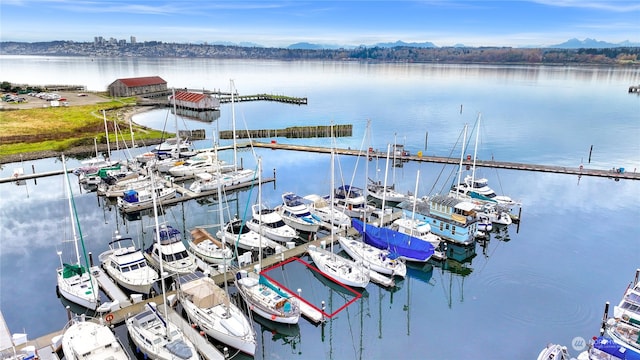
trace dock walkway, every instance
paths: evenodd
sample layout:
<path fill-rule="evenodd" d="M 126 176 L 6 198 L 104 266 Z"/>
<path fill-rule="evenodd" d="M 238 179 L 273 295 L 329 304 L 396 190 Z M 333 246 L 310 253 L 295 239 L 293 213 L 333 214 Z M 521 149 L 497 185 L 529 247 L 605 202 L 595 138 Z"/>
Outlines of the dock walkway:
<path fill-rule="evenodd" d="M 615 168 L 605 170 L 588 168 L 583 166 L 574 167 L 534 164 L 476 159 L 476 167 L 480 167 L 555 173 L 582 176 L 590 176 L 611 178 L 615 180 L 640 180 L 640 172 L 623 171 Z M 282 144 L 275 142 L 268 143 L 253 141 L 248 141 L 235 145 L 239 149 L 254 146 L 268 149 L 323 153 L 330 154 L 332 149 L 328 147 L 308 146 L 304 145 Z M 395 158 L 400 161 L 416 161 L 459 165 L 460 159 L 455 158 L 421 155 L 402 155 Z M 13 182 L 63 174 L 62 170 L 39 173 L 25 174 L 0 179 L 0 183 Z M 335 154 L 354 156 L 366 156 L 368 153 L 359 150 L 334 148 Z M 386 152 L 374 151 L 368 152 L 370 157 L 386 158 Z M 208 193 L 203 193 L 198 196 L 215 195 L 215 191 Z M 188 199 L 179 198 L 169 203 L 181 202 Z M 218 148 L 219 152 L 233 148 L 228 146 L 223 148 Z M 472 165 L 472 160 L 465 160 L 463 165 Z M 231 189 L 242 188 L 240 184 L 225 189 Z M 276 180 L 272 179 L 263 179 L 263 183 Z M 198 151 L 212 151 L 215 149 L 201 149 Z M 67 171 L 73 172 L 73 169 Z"/>
<path fill-rule="evenodd" d="M 127 307 L 133 304 L 132 303 L 127 296 L 115 283 L 106 273 L 100 266 L 92 266 L 92 271 L 96 278 L 98 282 L 100 287 L 111 299 L 119 304 L 119 307 Z"/>

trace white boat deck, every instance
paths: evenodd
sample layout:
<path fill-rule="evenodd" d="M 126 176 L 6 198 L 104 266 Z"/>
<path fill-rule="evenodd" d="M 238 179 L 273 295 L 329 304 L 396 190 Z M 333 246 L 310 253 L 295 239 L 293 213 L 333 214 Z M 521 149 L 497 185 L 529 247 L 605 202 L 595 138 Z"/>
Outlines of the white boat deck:
<path fill-rule="evenodd" d="M 115 283 L 104 271 L 101 267 L 95 266 L 91 268 L 93 274 L 98 273 L 96 277 L 100 287 L 112 300 L 117 300 L 122 308 L 132 305 L 132 303 L 127 296 Z"/>
<path fill-rule="evenodd" d="M 210 360 L 219 359 L 223 360 L 227 358 L 215 347 L 211 344 L 205 336 L 201 336 L 197 330 L 191 327 L 189 323 L 170 307 L 167 307 L 168 315 L 167 313 L 168 318 L 180 328 L 188 339 L 192 342 L 197 349 L 198 353 L 205 359 Z M 163 307 L 157 308 L 162 312 Z"/>
<path fill-rule="evenodd" d="M 395 282 L 393 278 L 387 276 L 379 273 L 373 270 L 370 270 L 370 280 L 380 285 L 387 287 L 393 287 L 395 286 Z"/>
<path fill-rule="evenodd" d="M 316 324 L 325 321 L 324 317 L 321 311 L 318 310 L 314 307 L 307 303 L 303 301 L 299 301 L 299 305 L 301 313 L 307 319 Z M 284 292 L 288 293 L 290 297 L 294 298 L 296 295 L 283 289 Z"/>

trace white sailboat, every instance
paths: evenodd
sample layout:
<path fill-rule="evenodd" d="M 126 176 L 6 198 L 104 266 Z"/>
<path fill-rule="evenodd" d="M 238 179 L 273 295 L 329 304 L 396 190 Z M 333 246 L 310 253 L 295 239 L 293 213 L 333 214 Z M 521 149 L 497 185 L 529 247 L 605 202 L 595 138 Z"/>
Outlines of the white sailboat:
<path fill-rule="evenodd" d="M 371 270 L 384 275 L 405 277 L 407 272 L 406 265 L 403 260 L 392 254 L 388 249 L 378 248 L 364 242 L 362 235 L 357 238 L 341 236 L 337 237 L 342 248 L 348 255 L 359 263 L 363 264 Z M 382 214 L 384 214 L 385 202 L 386 199 L 383 193 L 382 202 Z M 367 195 L 368 187 L 365 191 L 365 198 Z M 386 172 L 385 174 L 385 188 L 386 186 Z M 365 173 L 369 172 L 367 167 Z M 369 274 L 375 276 L 375 274 Z"/>
<path fill-rule="evenodd" d="M 147 303 L 143 311 L 126 319 L 125 323 L 131 339 L 145 358 L 168 360 L 178 359 L 185 360 L 195 360 L 200 358 L 193 344 L 186 337 L 178 325 L 169 320 L 168 313 L 164 276 L 165 276 L 162 260 L 158 264 L 162 279 L 161 284 L 164 310 L 162 315 L 155 303 Z M 154 197 L 155 240 L 160 247 L 161 237 L 161 233 L 158 221 L 158 215 Z"/>
<path fill-rule="evenodd" d="M 199 227 L 192 229 L 188 241 L 188 245 L 189 249 L 193 254 L 209 264 L 219 264 L 228 263 L 233 260 L 234 256 L 232 249 L 225 246 L 224 241 L 220 241 L 203 228 Z"/>
<path fill-rule="evenodd" d="M 271 282 L 260 274 L 262 270 L 262 251 L 259 251 L 259 264 L 255 272 L 249 272 L 242 270 L 237 273 L 235 280 L 235 284 L 239 292 L 250 310 L 262 317 L 278 323 L 297 324 L 301 315 L 298 299 L 291 296 L 277 285 Z M 258 201 L 261 202 L 261 158 L 258 159 L 259 189 Z M 259 224 L 259 233 L 262 233 L 262 224 Z"/>
<path fill-rule="evenodd" d="M 214 237 L 207 231 L 203 228 L 196 228 L 191 231 L 191 235 L 188 241 L 189 249 L 192 253 L 206 262 L 212 264 L 229 264 L 234 257 L 234 254 L 231 248 L 226 246 L 224 239 L 219 240 Z M 219 211 L 220 228 L 224 227 L 224 219 L 222 207 L 222 184 L 218 183 L 217 188 L 218 205 Z M 218 170 L 218 175 L 220 175 L 220 171 Z"/>
<path fill-rule="evenodd" d="M 459 170 L 458 183 L 453 185 L 451 189 L 451 194 L 460 199 L 460 197 L 477 201 L 483 204 L 485 203 L 496 204 L 509 209 L 518 203 L 506 195 L 497 195 L 494 190 L 488 186 L 488 179 L 484 178 L 476 178 L 476 165 L 477 151 L 479 136 L 479 131 L 481 118 L 481 114 L 478 114 L 476 126 L 476 134 L 475 145 L 471 175 L 466 175 L 463 181 L 460 180 L 460 173 L 462 169 L 462 161 L 461 161 Z M 465 147 L 463 143 L 463 153 Z"/>
<path fill-rule="evenodd" d="M 331 227 L 331 250 L 329 251 L 322 247 L 320 248 L 314 245 L 308 245 L 307 250 L 310 256 L 318 269 L 324 276 L 348 286 L 355 287 L 364 288 L 370 283 L 370 270 L 352 260 L 338 255 L 333 252 L 333 246 L 335 235 L 334 227 Z M 330 202 L 333 207 L 334 157 L 334 150 L 332 145 L 331 158 L 331 189 L 332 189 Z"/>
<path fill-rule="evenodd" d="M 94 321 L 86 318 L 84 315 L 74 315 L 63 331 L 61 342 L 63 353 L 66 360 L 129 360 L 129 357 L 122 345 L 108 326 L 102 323 L 102 319 Z"/>
<path fill-rule="evenodd" d="M 256 334 L 249 320 L 239 307 L 233 303 L 227 291 L 217 285 L 211 278 L 200 272 L 179 276 L 177 280 L 177 291 L 178 299 L 187 315 L 188 319 L 208 335 L 220 342 L 253 356 L 256 348 Z M 225 279 L 225 288 L 227 283 Z"/>
<path fill-rule="evenodd" d="M 200 272 L 179 276 L 176 282 L 178 298 L 189 319 L 208 335 L 221 342 L 252 356 L 254 355 L 257 342 L 255 332 L 249 320 L 244 314 L 231 300 L 228 292 L 226 275 L 228 264 L 222 264 L 224 277 L 224 289 L 220 288 L 211 278 Z M 224 233 L 224 216 L 222 208 L 222 189 L 218 185 L 219 217 L 221 228 L 220 232 Z M 222 249 L 226 248 L 223 242 Z"/>
<path fill-rule="evenodd" d="M 82 251 L 84 255 L 84 242 L 80 225 L 76 214 L 75 205 L 66 167 L 66 162 L 63 154 L 62 160 L 63 166 L 63 175 L 68 198 L 69 214 L 73 237 L 73 244 L 75 255 L 75 263 L 67 263 L 62 261 L 62 251 L 58 251 L 58 255 L 60 259 L 60 266 L 57 270 L 57 287 L 58 291 L 63 297 L 72 302 L 91 310 L 98 310 L 100 303 L 98 280 L 91 273 L 100 270 L 95 267 L 91 268 L 87 260 L 86 253 L 83 257 L 84 265 L 81 261 L 80 251 L 78 243 L 82 244 Z"/>

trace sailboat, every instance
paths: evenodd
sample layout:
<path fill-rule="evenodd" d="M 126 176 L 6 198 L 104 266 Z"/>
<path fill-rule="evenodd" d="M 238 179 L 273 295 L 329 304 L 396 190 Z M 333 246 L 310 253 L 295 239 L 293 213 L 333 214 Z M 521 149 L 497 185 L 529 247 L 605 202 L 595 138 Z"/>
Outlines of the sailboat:
<path fill-rule="evenodd" d="M 370 283 L 370 270 L 352 260 L 338 255 L 333 252 L 333 245 L 335 237 L 335 227 L 331 226 L 331 249 L 330 251 L 322 247 L 319 248 L 314 245 L 308 245 L 307 251 L 318 269 L 325 277 L 351 287 L 365 288 Z M 334 181 L 334 159 L 335 153 L 333 145 L 331 151 L 331 184 L 330 203 L 333 208 L 334 205 L 333 193 Z"/>
<path fill-rule="evenodd" d="M 301 315 L 298 299 L 292 297 L 284 290 L 261 275 L 263 254 L 260 247 L 259 256 L 259 264 L 255 272 L 248 272 L 244 270 L 239 271 L 235 278 L 235 284 L 240 294 L 246 303 L 248 308 L 260 316 L 275 322 L 290 324 L 297 324 Z M 258 160 L 258 183 L 259 189 L 258 202 L 262 201 L 261 192 L 261 157 Z M 259 233 L 263 232 L 261 222 L 259 225 Z"/>
<path fill-rule="evenodd" d="M 352 237 L 339 236 L 338 240 L 343 250 L 352 258 L 368 267 L 373 271 L 385 275 L 405 277 L 407 270 L 406 265 L 403 260 L 398 258 L 398 254 L 390 252 L 388 249 L 376 247 L 367 243 L 363 239 L 365 235 L 361 235 L 358 240 Z M 385 200 L 383 195 L 382 209 L 384 210 Z M 374 273 L 369 275 L 375 276 Z"/>
<path fill-rule="evenodd" d="M 67 190 L 69 211 L 69 220 L 72 224 L 73 242 L 75 253 L 75 263 L 65 263 L 62 259 L 62 252 L 58 250 L 58 255 L 60 259 L 60 266 L 57 270 L 57 289 L 60 295 L 72 302 L 94 311 L 98 310 L 100 300 L 98 282 L 92 273 L 100 269 L 94 268 L 90 268 L 86 255 L 82 233 L 77 214 L 66 167 L 66 162 L 63 154 L 62 160 L 64 181 Z M 79 242 L 82 248 L 84 264 L 81 262 Z"/>
<path fill-rule="evenodd" d="M 200 358 L 193 344 L 186 337 L 178 325 L 171 321 L 168 316 L 166 293 L 164 277 L 166 274 L 163 267 L 163 260 L 158 263 L 161 276 L 161 283 L 164 311 L 160 313 L 158 306 L 152 302 L 145 304 L 145 309 L 141 312 L 126 319 L 125 322 L 128 332 L 132 340 L 140 352 L 142 352 L 145 358 L 169 360 L 172 359 L 195 360 Z M 160 226 L 158 222 L 158 215 L 154 196 L 154 211 L 156 241 L 160 247 L 161 237 Z"/>
<path fill-rule="evenodd" d="M 167 139 L 162 143 L 158 145 L 149 153 L 142 154 L 137 157 L 137 160 L 143 162 L 148 162 L 148 159 L 155 157 L 154 164 L 156 168 L 159 172 L 168 172 L 171 167 L 181 164 L 180 158 L 187 158 L 195 155 L 192 144 L 187 138 L 181 139 L 179 134 L 178 125 L 177 105 L 175 99 L 175 89 L 172 89 L 172 93 L 170 100 L 173 104 L 175 126 L 176 132 L 176 137 Z"/>
<path fill-rule="evenodd" d="M 234 253 L 231 248 L 226 246 L 224 239 L 220 240 L 214 237 L 207 231 L 203 228 L 196 228 L 190 231 L 190 237 L 188 241 L 189 249 L 196 256 L 208 263 L 213 264 L 229 264 L 234 257 Z M 218 193 L 217 193 L 220 218 L 220 227 L 224 227 L 224 220 L 222 208 L 222 194 L 221 192 L 222 184 L 218 181 L 217 186 Z M 217 175 L 220 175 L 220 170 L 218 169 Z"/>
<path fill-rule="evenodd" d="M 479 131 L 481 119 L 481 114 L 478 114 L 476 126 L 476 134 L 475 145 L 471 175 L 467 174 L 464 179 L 465 180 L 460 181 L 460 173 L 462 169 L 462 162 L 461 160 L 458 181 L 458 182 L 451 187 L 451 193 L 456 197 L 462 197 L 468 199 L 472 199 L 481 202 L 482 204 L 487 203 L 497 205 L 509 209 L 518 203 L 508 196 L 498 195 L 488 185 L 488 179 L 484 178 L 476 178 L 476 165 L 477 151 L 479 136 Z M 463 144 L 463 152 L 465 147 Z"/>
<path fill-rule="evenodd" d="M 410 195 L 400 193 L 395 190 L 395 172 L 397 145 L 394 144 L 393 174 L 393 180 L 391 185 L 387 185 L 387 175 L 389 166 L 390 154 L 390 145 L 388 145 L 385 167 L 385 175 L 384 184 L 381 184 L 380 181 L 375 181 L 369 178 L 367 186 L 368 195 L 380 201 L 384 201 L 392 206 L 394 206 L 408 199 Z"/>
<path fill-rule="evenodd" d="M 224 284 L 224 289 L 220 288 L 210 277 L 198 271 L 193 273 L 179 276 L 176 281 L 178 298 L 189 319 L 208 335 L 221 342 L 252 356 L 254 355 L 257 342 L 255 332 L 249 320 L 240 309 L 231 300 L 228 292 L 226 275 L 228 264 L 223 264 Z M 221 229 L 224 225 L 224 216 L 222 208 L 222 195 L 221 186 L 218 186 L 219 216 Z M 223 242 L 223 249 L 226 249 Z"/>

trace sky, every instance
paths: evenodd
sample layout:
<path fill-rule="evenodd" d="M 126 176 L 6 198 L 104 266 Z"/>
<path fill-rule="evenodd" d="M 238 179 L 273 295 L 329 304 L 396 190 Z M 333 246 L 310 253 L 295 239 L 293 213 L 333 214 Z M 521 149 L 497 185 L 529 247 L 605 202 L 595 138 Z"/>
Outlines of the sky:
<path fill-rule="evenodd" d="M 640 43 L 640 0 L 532 0 L 510 1 L 454 0 L 392 1 L 345 1 L 263 0 L 259 1 L 239 0 L 224 1 L 194 0 L 0 0 L 0 40 L 31 42 L 61 40 L 92 42 L 95 36 L 129 40 L 135 35 L 137 42 L 152 41 L 187 43 L 250 43 L 268 47 L 286 47 L 294 43 L 307 42 L 316 44 L 348 46 L 371 45 L 383 42 L 431 42 L 437 46 L 506 46 L 515 47 L 556 45 L 574 38 L 581 40 L 588 38 L 614 43 L 626 41 Z"/>

